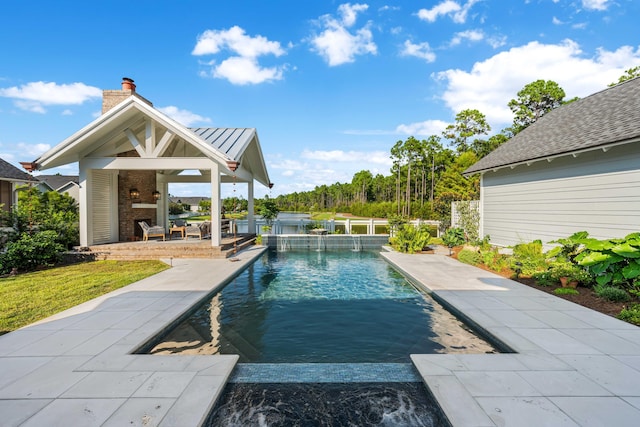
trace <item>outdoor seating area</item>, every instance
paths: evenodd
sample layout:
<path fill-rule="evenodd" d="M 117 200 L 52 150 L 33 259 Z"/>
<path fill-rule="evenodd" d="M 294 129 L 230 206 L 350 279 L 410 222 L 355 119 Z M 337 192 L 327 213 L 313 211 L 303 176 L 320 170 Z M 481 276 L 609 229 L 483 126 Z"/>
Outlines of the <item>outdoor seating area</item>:
<path fill-rule="evenodd" d="M 165 231 L 164 227 L 160 226 L 151 226 L 145 221 L 141 221 L 137 223 L 139 224 L 143 232 L 143 241 L 148 241 L 149 237 L 162 237 L 163 242 L 165 239 Z"/>
<path fill-rule="evenodd" d="M 210 237 L 211 233 L 211 221 L 205 221 L 198 224 L 191 224 L 186 226 L 184 238 L 186 239 L 190 236 L 198 237 L 201 240 L 206 237 Z"/>

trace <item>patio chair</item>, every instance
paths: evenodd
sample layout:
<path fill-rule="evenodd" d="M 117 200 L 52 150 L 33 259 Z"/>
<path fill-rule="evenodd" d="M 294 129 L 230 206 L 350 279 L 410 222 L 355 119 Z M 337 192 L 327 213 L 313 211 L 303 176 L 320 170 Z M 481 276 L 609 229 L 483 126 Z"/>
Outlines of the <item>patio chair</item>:
<path fill-rule="evenodd" d="M 204 237 L 209 236 L 211 232 L 210 221 L 205 221 L 199 224 L 192 224 L 186 226 L 185 235 L 185 239 L 191 236 L 197 236 L 200 240 Z"/>
<path fill-rule="evenodd" d="M 163 242 L 165 239 L 165 231 L 164 227 L 160 226 L 150 226 L 144 221 L 137 222 L 143 231 L 143 241 L 148 241 L 148 237 L 162 237 Z"/>

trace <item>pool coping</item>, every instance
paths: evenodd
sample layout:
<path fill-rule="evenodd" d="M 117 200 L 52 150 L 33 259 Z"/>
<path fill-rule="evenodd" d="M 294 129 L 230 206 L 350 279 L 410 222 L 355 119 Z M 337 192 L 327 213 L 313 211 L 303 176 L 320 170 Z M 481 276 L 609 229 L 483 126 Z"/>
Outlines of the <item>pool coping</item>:
<path fill-rule="evenodd" d="M 465 354 L 411 355 L 412 361 L 453 426 L 550 425 L 634 425 L 640 417 L 640 328 L 444 256 L 432 254 L 410 255 L 384 251 L 382 256 L 410 279 L 518 352 L 509 354 Z M 172 260 L 173 268 L 19 330 L 0 336 L 0 411 L 7 426 L 61 425 L 106 426 L 136 425 L 201 426 L 237 363 L 237 356 L 181 356 L 135 355 L 130 353 L 245 268 L 265 251 L 266 247 L 254 247 L 238 253 L 234 260 Z"/>
<path fill-rule="evenodd" d="M 516 353 L 494 354 L 453 354 L 411 355 L 412 361 L 453 426 L 581 426 L 602 425 L 633 426 L 640 420 L 640 331 L 638 327 L 481 269 L 463 263 L 444 255 L 411 255 L 388 251 L 381 254 L 392 265 L 434 297 L 454 309 L 511 348 Z"/>

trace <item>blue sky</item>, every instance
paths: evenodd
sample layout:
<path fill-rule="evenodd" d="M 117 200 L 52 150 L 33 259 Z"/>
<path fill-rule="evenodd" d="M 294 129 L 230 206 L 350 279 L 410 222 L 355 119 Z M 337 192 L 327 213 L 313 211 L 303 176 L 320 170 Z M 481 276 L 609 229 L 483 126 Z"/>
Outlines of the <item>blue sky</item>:
<path fill-rule="evenodd" d="M 265 0 L 203 1 L 168 1 L 156 0 L 88 2 L 23 0 L 3 3 L 0 34 L 0 157 L 18 166 L 20 161 L 31 161 L 96 118 L 100 111 L 102 89 L 119 89 L 122 76 L 134 78 L 138 92 L 163 111 L 189 127 L 256 127 L 274 189 L 256 188 L 256 196 L 312 190 L 317 185 L 351 181 L 354 173 L 364 169 L 388 175 L 391 164 L 389 152 L 394 143 L 412 135 L 421 139 L 441 132 L 463 108 L 476 108 L 485 114 L 495 134 L 513 121 L 507 104 L 525 84 L 538 79 L 553 79 L 565 89 L 568 98 L 587 95 L 605 88 L 627 69 L 640 64 L 640 33 L 637 29 L 640 5 L 636 0 L 501 0 L 373 1 L 362 2 Z M 177 195 L 206 195 L 206 186 L 180 186 L 169 189 Z M 77 174 L 76 164 L 43 173 Z"/>

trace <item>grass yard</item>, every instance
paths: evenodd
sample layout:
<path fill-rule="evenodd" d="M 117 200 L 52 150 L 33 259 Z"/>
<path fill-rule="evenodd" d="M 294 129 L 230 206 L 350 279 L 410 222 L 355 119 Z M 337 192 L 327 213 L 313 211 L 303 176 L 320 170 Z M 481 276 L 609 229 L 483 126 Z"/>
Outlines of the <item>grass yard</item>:
<path fill-rule="evenodd" d="M 160 261 L 95 261 L 22 274 L 15 276 L 0 278 L 0 335 L 9 332 L 127 285 L 171 267 Z"/>

